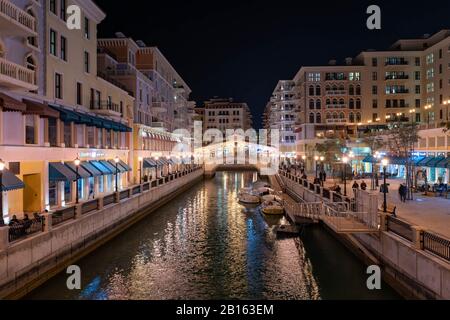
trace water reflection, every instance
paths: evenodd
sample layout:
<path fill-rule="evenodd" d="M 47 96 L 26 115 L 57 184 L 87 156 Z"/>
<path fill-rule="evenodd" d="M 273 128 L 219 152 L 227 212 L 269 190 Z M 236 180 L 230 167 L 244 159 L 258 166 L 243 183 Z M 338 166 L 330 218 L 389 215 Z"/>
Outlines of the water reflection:
<path fill-rule="evenodd" d="M 237 202 L 237 194 L 240 189 L 251 185 L 257 178 L 254 173 L 218 173 L 216 178 L 200 184 L 162 208 L 79 263 L 83 273 L 83 292 L 70 292 L 65 287 L 65 275 L 57 276 L 29 297 L 39 299 L 160 299 L 320 299 L 334 280 L 320 284 L 320 276 L 314 269 L 304 244 L 300 239 L 277 240 L 272 227 L 280 222 L 279 218 L 264 218 L 256 207 L 244 207 Z M 361 298 L 361 292 L 354 292 L 353 298 Z M 335 255 L 340 255 L 339 250 L 335 250 Z M 365 281 L 362 273 L 361 282 Z"/>

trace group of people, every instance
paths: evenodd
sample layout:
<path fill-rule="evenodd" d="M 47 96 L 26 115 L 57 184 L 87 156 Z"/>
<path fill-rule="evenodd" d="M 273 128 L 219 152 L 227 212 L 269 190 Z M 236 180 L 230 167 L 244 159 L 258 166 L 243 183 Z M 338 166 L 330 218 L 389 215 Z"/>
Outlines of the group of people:
<path fill-rule="evenodd" d="M 357 190 L 361 189 L 362 191 L 366 191 L 367 189 L 367 185 L 365 181 L 363 180 L 360 185 L 359 185 L 357 181 L 355 181 L 352 187 L 352 189 Z"/>
<path fill-rule="evenodd" d="M 29 231 L 35 222 L 36 223 L 42 224 L 44 218 L 38 213 L 34 213 L 32 219 L 30 218 L 28 214 L 24 214 L 24 215 L 23 219 L 18 219 L 16 215 L 13 215 L 12 218 L 9 223 L 10 231 L 11 234 L 15 237 L 20 237 L 30 233 Z"/>

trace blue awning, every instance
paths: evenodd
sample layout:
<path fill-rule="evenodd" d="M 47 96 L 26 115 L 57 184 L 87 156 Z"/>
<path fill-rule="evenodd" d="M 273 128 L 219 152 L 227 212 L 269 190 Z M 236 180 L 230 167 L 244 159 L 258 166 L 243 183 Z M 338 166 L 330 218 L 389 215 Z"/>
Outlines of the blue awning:
<path fill-rule="evenodd" d="M 116 164 L 115 162 L 114 160 L 109 160 L 110 164 L 112 164 L 116 169 L 116 166 L 117 164 L 117 168 L 120 173 L 125 173 L 129 171 L 132 171 L 130 170 L 129 170 L 125 167 L 122 165 L 122 161 L 121 160 Z"/>
<path fill-rule="evenodd" d="M 149 158 L 144 158 L 143 161 L 143 167 L 146 168 L 154 168 L 158 166 L 156 162 L 153 159 Z"/>
<path fill-rule="evenodd" d="M 105 160 L 99 160 L 99 162 L 107 168 L 113 173 L 117 172 L 116 171 L 115 166 L 112 165 L 112 164 Z"/>
<path fill-rule="evenodd" d="M 105 167 L 103 164 L 98 161 L 90 161 L 90 165 L 91 164 L 97 169 L 100 171 L 101 171 L 102 175 L 109 175 L 113 174 L 113 171 L 110 171 L 109 168 Z"/>
<path fill-rule="evenodd" d="M 80 179 L 88 178 L 92 176 L 88 171 L 87 171 L 80 165 L 79 167 L 78 165 L 78 175 Z M 76 175 L 77 170 L 75 164 L 72 162 L 66 162 L 64 165 L 70 169 Z"/>
<path fill-rule="evenodd" d="M 418 162 L 417 165 L 418 166 L 422 166 L 426 167 L 430 161 L 431 162 L 434 158 L 435 157 L 425 157 L 425 158 Z"/>
<path fill-rule="evenodd" d="M 368 156 L 365 158 L 364 158 L 362 162 L 367 163 L 376 163 L 379 161 L 376 158 L 370 155 Z"/>
<path fill-rule="evenodd" d="M 432 168 L 436 168 L 438 163 L 439 163 L 444 160 L 445 160 L 445 157 L 441 156 L 442 157 L 436 157 L 429 161 L 426 165 L 427 167 Z"/>
<path fill-rule="evenodd" d="M 0 191 L 3 192 L 26 188 L 23 182 L 18 178 L 12 172 L 5 168 L 2 173 Z"/>
<path fill-rule="evenodd" d="M 80 166 L 82 167 L 91 174 L 92 177 L 96 177 L 101 176 L 103 175 L 101 171 L 97 169 L 90 163 L 86 161 L 82 162 L 81 162 Z"/>
<path fill-rule="evenodd" d="M 450 157 L 446 158 L 445 158 L 436 164 L 435 168 L 448 169 L 446 168 L 450 169 Z"/>
<path fill-rule="evenodd" d="M 126 163 L 121 160 L 120 159 L 119 164 L 128 172 L 132 171 L 131 167 L 126 164 Z"/>
<path fill-rule="evenodd" d="M 58 182 L 68 182 L 75 181 L 76 179 L 76 173 L 74 172 L 66 166 L 61 162 L 57 162 L 55 163 L 49 163 L 49 181 Z"/>

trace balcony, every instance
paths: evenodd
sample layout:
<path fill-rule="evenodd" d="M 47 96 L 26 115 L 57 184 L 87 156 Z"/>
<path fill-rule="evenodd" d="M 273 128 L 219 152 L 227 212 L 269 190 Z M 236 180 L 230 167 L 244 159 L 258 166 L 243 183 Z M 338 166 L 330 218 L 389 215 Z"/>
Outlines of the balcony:
<path fill-rule="evenodd" d="M 36 28 L 36 22 L 35 18 L 20 8 L 15 5 L 9 0 L 0 0 L 0 29 L 3 34 L 13 36 L 23 36 L 21 37 L 35 36 L 37 35 Z"/>
<path fill-rule="evenodd" d="M 347 91 L 343 90 L 328 90 L 327 92 L 326 90 L 326 95 L 329 96 L 342 96 L 347 95 Z"/>
<path fill-rule="evenodd" d="M 409 94 L 410 91 L 407 89 L 400 89 L 402 90 L 388 91 L 387 90 L 386 95 L 390 95 L 405 94 Z"/>
<path fill-rule="evenodd" d="M 108 116 L 117 117 L 122 117 L 123 111 L 119 104 L 114 103 L 107 101 L 91 101 L 90 108 L 91 106 L 91 110 L 95 111 L 96 113 Z"/>
<path fill-rule="evenodd" d="M 153 128 L 163 130 L 165 129 L 165 124 L 162 122 L 152 122 L 151 124 L 151 128 Z"/>
<path fill-rule="evenodd" d="M 390 80 L 408 80 L 409 78 L 409 76 L 407 75 L 389 75 L 385 77 L 385 80 L 389 81 Z"/>
<path fill-rule="evenodd" d="M 345 109 L 347 108 L 347 104 L 327 104 L 326 107 L 328 109 Z"/>
<path fill-rule="evenodd" d="M 22 66 L 9 61 L 3 58 L 0 58 L 0 86 L 11 89 L 20 90 L 24 90 L 32 91 L 37 90 L 38 87 L 35 82 L 35 71 L 26 68 Z"/>
<path fill-rule="evenodd" d="M 409 64 L 409 62 L 405 60 L 390 60 L 385 62 L 385 66 L 405 66 Z"/>
<path fill-rule="evenodd" d="M 345 124 L 347 123 L 347 119 L 326 119 L 326 123 L 329 124 Z"/>
<path fill-rule="evenodd" d="M 152 111 L 156 112 L 157 113 L 163 113 L 167 112 L 168 106 L 168 104 L 164 102 L 153 102 L 152 105 Z"/>

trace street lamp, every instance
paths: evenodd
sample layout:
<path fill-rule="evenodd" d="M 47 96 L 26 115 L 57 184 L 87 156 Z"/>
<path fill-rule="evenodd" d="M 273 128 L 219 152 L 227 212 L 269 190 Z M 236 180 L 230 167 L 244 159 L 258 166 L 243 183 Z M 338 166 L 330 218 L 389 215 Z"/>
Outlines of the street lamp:
<path fill-rule="evenodd" d="M 409 112 L 411 119 L 411 124 L 414 124 L 414 116 L 416 112 L 416 110 L 414 109 L 410 109 Z"/>
<path fill-rule="evenodd" d="M 429 111 L 432 107 L 432 105 L 427 105 L 423 108 L 427 111 L 427 121 L 429 127 L 430 121 L 430 111 Z"/>
<path fill-rule="evenodd" d="M 349 159 L 348 157 L 344 157 L 342 160 L 344 164 L 344 196 L 347 196 L 347 165 L 349 163 Z"/>
<path fill-rule="evenodd" d="M 115 189 L 117 193 L 119 191 L 118 184 L 118 176 L 119 172 L 118 169 L 118 165 L 120 160 L 118 156 L 116 156 L 114 160 L 115 162 L 116 173 L 115 178 Z"/>
<path fill-rule="evenodd" d="M 78 157 L 74 160 L 74 164 L 76 169 L 76 204 L 80 203 L 79 202 L 79 188 L 78 184 L 79 178 L 79 167 L 81 162 L 79 158 Z"/>
<path fill-rule="evenodd" d="M 3 215 L 3 172 L 5 168 L 5 164 L 1 158 L 0 160 L 0 226 L 4 224 Z"/>
<path fill-rule="evenodd" d="M 143 161 L 143 157 L 138 157 L 139 167 L 139 179 L 141 185 L 142 183 L 142 169 Z"/>
<path fill-rule="evenodd" d="M 318 177 L 318 162 L 320 158 L 318 157 L 320 156 L 316 156 L 314 157 L 315 161 L 315 170 L 316 174 L 315 175 L 317 179 Z"/>
<path fill-rule="evenodd" d="M 387 191 L 388 193 L 387 184 L 387 167 L 389 163 L 388 159 L 384 158 L 381 162 L 381 163 L 383 167 L 383 173 L 384 179 L 383 192 L 384 199 L 383 208 L 383 212 L 386 213 L 387 213 Z"/>

